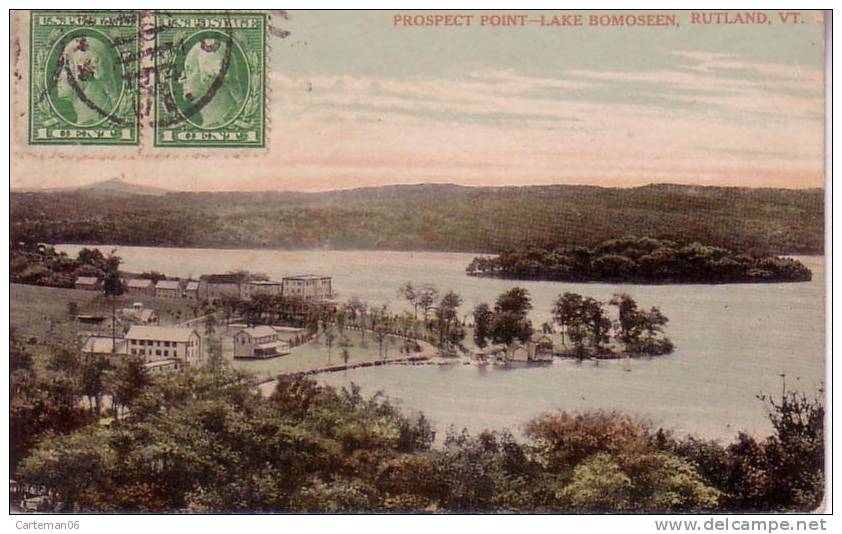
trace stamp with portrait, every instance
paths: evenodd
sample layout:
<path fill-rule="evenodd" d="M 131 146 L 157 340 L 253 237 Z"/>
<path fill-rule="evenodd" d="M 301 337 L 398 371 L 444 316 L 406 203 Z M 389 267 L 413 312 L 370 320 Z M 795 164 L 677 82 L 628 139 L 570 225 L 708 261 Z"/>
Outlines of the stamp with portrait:
<path fill-rule="evenodd" d="M 139 29 L 139 14 L 135 12 L 48 11 L 32 13 L 30 36 L 29 143 L 55 145 L 137 145 L 139 141 L 139 91 L 138 87 Z"/>
<path fill-rule="evenodd" d="M 155 97 L 154 144 L 159 147 L 209 147 L 260 148 L 265 146 L 265 115 L 266 85 L 265 70 L 266 15 L 259 13 L 225 12 L 204 12 L 196 13 L 177 12 L 155 14 L 156 39 L 155 69 L 156 75 Z"/>

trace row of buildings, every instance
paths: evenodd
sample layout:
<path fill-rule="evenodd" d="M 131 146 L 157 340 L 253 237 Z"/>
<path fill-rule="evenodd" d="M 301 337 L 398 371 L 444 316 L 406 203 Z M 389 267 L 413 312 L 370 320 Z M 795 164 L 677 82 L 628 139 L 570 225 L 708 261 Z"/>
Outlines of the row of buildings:
<path fill-rule="evenodd" d="M 198 364 L 203 357 L 201 338 L 194 328 L 177 326 L 132 325 L 123 338 L 93 335 L 86 338 L 82 347 L 83 354 L 98 356 L 119 356 L 130 355 L 142 358 L 147 368 L 153 373 L 180 369 Z M 290 335 L 300 332 L 300 329 L 286 329 L 267 326 L 241 328 L 232 338 L 234 358 L 243 359 L 266 359 L 284 355 L 290 353 L 290 343 L 283 338 L 285 334 Z"/>
<path fill-rule="evenodd" d="M 249 299 L 257 295 L 283 296 L 309 300 L 329 299 L 333 294 L 331 277 L 311 274 L 285 277 L 280 281 L 244 280 L 239 274 L 211 274 L 202 276 L 197 280 L 188 279 L 154 280 L 143 278 L 133 278 L 126 281 L 125 285 L 127 294 L 212 302 L 227 298 Z M 97 290 L 101 288 L 101 281 L 95 277 L 79 277 L 74 285 L 78 289 Z"/>
<path fill-rule="evenodd" d="M 504 344 L 493 344 L 477 350 L 473 354 L 473 358 L 480 363 L 503 362 L 514 362 L 541 363 L 552 362 L 554 355 L 554 342 L 547 336 L 541 336 L 526 343 L 516 343 L 509 347 Z"/>
<path fill-rule="evenodd" d="M 201 338 L 193 328 L 143 325 L 132 325 L 122 339 L 109 336 L 90 336 L 84 342 L 82 348 L 83 354 L 102 356 L 114 355 L 118 356 L 131 355 L 141 357 L 149 371 L 153 373 L 179 369 L 197 364 L 202 358 Z"/>

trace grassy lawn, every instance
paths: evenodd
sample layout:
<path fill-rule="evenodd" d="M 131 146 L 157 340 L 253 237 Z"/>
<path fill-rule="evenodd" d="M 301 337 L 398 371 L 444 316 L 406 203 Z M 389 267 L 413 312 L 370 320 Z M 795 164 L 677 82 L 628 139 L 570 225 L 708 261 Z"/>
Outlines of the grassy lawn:
<path fill-rule="evenodd" d="M 265 360 L 233 360 L 233 347 L 231 337 L 237 329 L 230 329 L 223 342 L 223 355 L 231 361 L 235 368 L 250 372 L 261 378 L 269 378 L 281 373 L 285 373 L 310 370 L 344 363 L 342 359 L 342 349 L 338 345 L 338 335 L 331 350 L 330 358 L 328 358 L 328 350 L 321 335 L 314 341 L 291 349 L 291 353 L 287 355 Z M 350 355 L 349 364 L 382 359 L 378 352 L 378 344 L 369 331 L 366 335 L 367 347 L 363 345 L 360 333 L 355 331 L 346 331 L 346 336 L 352 344 L 348 349 Z M 387 358 L 396 358 L 401 356 L 400 349 L 400 340 L 393 338 L 387 352 Z"/>
<path fill-rule="evenodd" d="M 25 341 L 32 337 L 36 337 L 38 342 L 32 349 L 38 361 L 43 354 L 43 342 L 51 331 L 64 333 L 71 337 L 79 330 L 93 331 L 98 329 L 89 325 L 78 325 L 68 316 L 68 303 L 75 302 L 81 314 L 96 314 L 111 316 L 111 305 L 100 292 L 93 291 L 12 284 L 10 323 L 21 340 Z M 237 368 L 253 373 L 260 377 L 273 377 L 280 373 L 304 371 L 343 363 L 338 334 L 330 353 L 330 359 L 322 334 L 315 341 L 293 348 L 288 355 L 266 360 L 233 360 L 233 336 L 240 328 L 227 328 L 219 326 L 216 335 L 222 338 L 223 355 Z M 171 324 L 193 318 L 192 303 L 188 301 L 133 295 L 123 295 L 117 299 L 117 308 L 130 307 L 133 302 L 143 302 L 143 306 L 155 309 L 159 314 L 161 325 Z M 365 345 L 359 332 L 347 330 L 345 334 L 352 346 L 348 347 L 350 364 L 382 359 L 378 352 L 378 343 L 372 334 L 367 332 Z M 387 358 L 395 358 L 400 356 L 401 339 L 390 337 L 391 342 L 387 350 Z M 203 346 L 207 347 L 203 326 L 201 322 L 194 327 L 203 340 Z M 107 328 L 100 327 L 104 334 L 108 334 Z"/>
<path fill-rule="evenodd" d="M 52 322 L 53 329 L 71 323 L 68 313 L 68 303 L 75 302 L 78 306 L 80 314 L 88 314 L 111 315 L 111 304 L 101 292 L 83 290 L 56 288 L 18 284 L 11 284 L 10 293 L 10 325 L 18 332 L 23 340 L 35 335 L 40 341 L 50 330 Z M 136 295 L 123 295 L 117 298 L 117 309 L 131 307 L 134 302 L 142 302 L 145 307 L 155 309 L 159 316 L 162 325 L 171 324 L 194 317 L 191 301 Z M 79 328 L 88 331 L 96 329 L 85 324 Z"/>

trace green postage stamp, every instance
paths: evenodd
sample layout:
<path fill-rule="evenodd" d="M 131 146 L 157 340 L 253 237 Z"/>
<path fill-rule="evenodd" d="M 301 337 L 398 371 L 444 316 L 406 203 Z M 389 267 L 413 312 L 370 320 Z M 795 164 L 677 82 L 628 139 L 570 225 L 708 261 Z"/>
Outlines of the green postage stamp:
<path fill-rule="evenodd" d="M 155 70 L 157 77 L 155 89 L 155 147 L 265 147 L 265 49 L 266 15 L 259 13 L 177 13 L 156 13 Z"/>
<path fill-rule="evenodd" d="M 135 12 L 51 12 L 32 12 L 30 35 L 29 144 L 135 145 L 139 144 L 138 67 L 140 44 L 139 14 Z"/>
<path fill-rule="evenodd" d="M 267 15 L 260 12 L 37 11 L 32 13 L 30 22 L 29 145 L 142 145 L 146 148 L 157 147 L 226 148 L 261 148 L 266 146 L 266 39 Z M 154 141 L 147 145 L 147 135 Z"/>

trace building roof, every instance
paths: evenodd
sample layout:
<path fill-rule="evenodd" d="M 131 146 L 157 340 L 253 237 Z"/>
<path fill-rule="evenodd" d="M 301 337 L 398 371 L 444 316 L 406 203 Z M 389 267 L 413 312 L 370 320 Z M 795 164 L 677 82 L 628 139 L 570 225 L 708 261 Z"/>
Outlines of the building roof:
<path fill-rule="evenodd" d="M 251 280 L 246 283 L 250 285 L 265 286 L 275 286 L 280 285 L 283 283 L 281 282 L 276 281 L 256 280 Z"/>
<path fill-rule="evenodd" d="M 475 354 L 479 355 L 484 354 L 486 355 L 495 354 L 506 350 L 506 345 L 502 344 L 498 344 L 494 345 L 490 345 L 482 349 L 475 351 Z"/>
<path fill-rule="evenodd" d="M 197 281 L 188 281 L 185 288 L 186 291 L 195 291 L 199 289 L 199 282 Z"/>
<path fill-rule="evenodd" d="M 76 285 L 96 285 L 98 282 L 98 277 L 93 277 L 81 276 L 76 279 Z"/>
<path fill-rule="evenodd" d="M 126 308 L 121 309 L 121 314 L 128 318 L 144 322 L 148 322 L 154 317 L 155 313 L 154 309 L 143 308 L 145 309 Z"/>
<path fill-rule="evenodd" d="M 147 340 L 158 340 L 167 341 L 186 342 L 190 340 L 191 336 L 195 334 L 195 330 L 190 328 L 174 327 L 146 326 L 133 325 L 130 329 L 125 338 Z"/>
<path fill-rule="evenodd" d="M 329 279 L 332 277 L 312 274 L 306 274 L 304 275 L 300 275 L 284 277 L 284 280 L 314 280 Z"/>
<path fill-rule="evenodd" d="M 114 348 L 113 338 L 109 337 L 91 336 L 85 340 L 82 350 L 83 353 L 87 353 L 104 354 L 111 353 Z M 116 354 L 126 354 L 126 344 L 125 340 L 121 338 L 117 338 L 116 347 Z"/>
<path fill-rule="evenodd" d="M 156 289 L 170 289 L 175 290 L 180 289 L 180 282 L 177 280 L 161 280 L 156 284 Z"/>
<path fill-rule="evenodd" d="M 242 282 L 242 275 L 238 274 L 210 274 L 206 275 L 203 275 L 199 278 L 213 284 L 238 284 Z"/>
<path fill-rule="evenodd" d="M 262 325 L 243 329 L 237 334 L 245 332 L 251 337 L 255 337 L 256 338 L 268 336 L 275 335 L 277 334 L 276 330 L 270 326 Z"/>
<path fill-rule="evenodd" d="M 147 288 L 154 283 L 152 280 L 146 279 L 135 278 L 128 281 L 127 284 L 127 288 Z"/>
<path fill-rule="evenodd" d="M 279 333 L 293 333 L 295 334 L 303 332 L 307 329 L 299 327 L 281 326 L 273 326 L 272 328 Z"/>
<path fill-rule="evenodd" d="M 284 342 L 280 341 L 274 341 L 270 342 L 267 342 L 257 345 L 256 348 L 265 349 L 271 349 L 288 348 L 288 344 Z"/>

